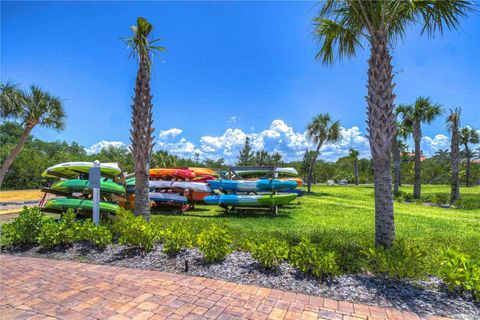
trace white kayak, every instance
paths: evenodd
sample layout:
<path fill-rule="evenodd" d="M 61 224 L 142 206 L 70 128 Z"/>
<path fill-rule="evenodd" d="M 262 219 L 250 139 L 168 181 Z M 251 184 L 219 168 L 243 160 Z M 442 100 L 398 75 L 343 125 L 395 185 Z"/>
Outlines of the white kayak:
<path fill-rule="evenodd" d="M 210 187 L 204 183 L 196 182 L 173 181 L 164 181 L 161 180 L 157 181 L 149 181 L 149 187 L 162 188 L 172 188 L 187 189 L 195 191 L 199 191 L 206 192 L 210 193 L 211 191 Z"/>
<path fill-rule="evenodd" d="M 184 196 L 178 194 L 166 192 L 150 192 L 149 195 L 149 199 L 153 201 L 160 202 L 171 202 L 184 204 L 187 203 L 187 198 Z"/>

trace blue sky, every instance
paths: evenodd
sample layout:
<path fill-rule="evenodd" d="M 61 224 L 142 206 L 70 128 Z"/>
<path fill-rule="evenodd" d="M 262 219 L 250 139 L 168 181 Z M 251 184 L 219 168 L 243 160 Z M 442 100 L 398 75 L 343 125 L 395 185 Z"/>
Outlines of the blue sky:
<path fill-rule="evenodd" d="M 162 59 L 155 59 L 152 86 L 154 98 L 154 121 L 158 146 L 184 156 L 198 152 L 204 157 L 234 158 L 246 135 L 250 135 L 256 147 L 279 151 L 291 159 L 300 158 L 303 151 L 309 145 L 304 136 L 305 126 L 315 114 L 328 112 L 343 124 L 345 138 L 338 144 L 324 147 L 322 157 L 329 160 L 345 155 L 350 145 L 359 149 L 368 156 L 368 144 L 365 137 L 365 92 L 368 51 L 359 52 L 357 58 L 328 68 L 313 59 L 318 48 L 312 37 L 312 18 L 319 9 L 314 2 L 9 2 L 1 1 L 1 81 L 12 80 L 25 87 L 36 84 L 62 98 L 68 115 L 66 131 L 59 132 L 37 128 L 33 133 L 42 139 L 76 141 L 93 151 L 107 144 L 129 144 L 130 106 L 137 66 L 120 38 L 129 34 L 128 26 L 135 23 L 137 16 L 146 17 L 155 27 L 153 35 L 164 39 L 162 44 L 168 48 Z M 463 107 L 463 125 L 480 128 L 479 108 L 480 104 L 480 42 L 478 38 L 480 15 L 472 15 L 462 23 L 462 32 L 449 32 L 434 39 L 419 35 L 418 29 L 410 30 L 405 43 L 398 44 L 393 53 L 396 76 L 397 103 L 411 103 L 418 95 L 426 95 L 448 108 Z M 449 145 L 443 117 L 424 129 L 423 147 L 428 154 Z"/>

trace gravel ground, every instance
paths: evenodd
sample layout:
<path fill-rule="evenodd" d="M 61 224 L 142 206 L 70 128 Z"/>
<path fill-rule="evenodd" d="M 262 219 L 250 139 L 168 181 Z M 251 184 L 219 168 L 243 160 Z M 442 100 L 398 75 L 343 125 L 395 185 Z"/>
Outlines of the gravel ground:
<path fill-rule="evenodd" d="M 444 284 L 438 279 L 433 277 L 420 281 L 389 281 L 382 278 L 367 274 L 343 275 L 329 282 L 322 282 L 313 277 L 300 273 L 288 264 L 284 263 L 275 270 L 269 271 L 262 269 L 248 252 L 235 252 L 229 255 L 223 262 L 210 265 L 204 263 L 202 255 L 197 249 L 186 249 L 175 257 L 168 257 L 162 251 L 162 245 L 157 245 L 152 252 L 145 254 L 137 250 L 118 245 L 109 246 L 104 250 L 100 251 L 85 243 L 78 243 L 68 248 L 52 251 L 44 251 L 38 248 L 33 248 L 21 251 L 2 251 L 5 253 L 26 256 L 33 256 L 77 261 L 98 264 L 105 264 L 117 266 L 173 272 L 226 280 L 239 283 L 256 285 L 349 301 L 394 308 L 411 311 L 424 315 L 432 314 L 460 319 L 480 319 L 480 304 L 472 302 L 472 297 L 465 295 L 453 295 L 446 292 Z M 185 261 L 188 261 L 188 271 L 185 273 Z"/>

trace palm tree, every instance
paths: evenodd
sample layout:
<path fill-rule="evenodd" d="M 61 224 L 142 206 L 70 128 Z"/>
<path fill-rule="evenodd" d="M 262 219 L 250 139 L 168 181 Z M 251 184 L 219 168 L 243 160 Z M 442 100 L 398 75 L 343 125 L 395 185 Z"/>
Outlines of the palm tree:
<path fill-rule="evenodd" d="M 401 157 L 402 153 L 404 153 L 408 146 L 404 142 L 407 138 L 410 133 L 407 129 L 403 127 L 396 121 L 396 133 L 394 138 L 392 141 L 392 155 L 394 163 L 394 184 L 393 191 L 394 195 L 397 195 L 399 191 L 399 187 L 401 184 Z"/>
<path fill-rule="evenodd" d="M 10 83 L 7 83 L 0 86 L 1 118 L 11 118 L 19 120 L 22 124 L 23 128 L 23 132 L 15 147 L 7 157 L 2 165 L 0 169 L 0 187 L 2 183 L 6 173 L 23 148 L 33 128 L 38 125 L 42 127 L 51 128 L 58 130 L 63 130 L 65 126 L 65 112 L 63 106 L 63 102 L 57 97 L 51 95 L 37 86 L 32 85 L 29 91 L 21 91 L 18 86 Z"/>
<path fill-rule="evenodd" d="M 359 151 L 356 150 L 352 148 L 350 148 L 349 151 L 349 157 L 353 159 L 354 161 L 354 171 L 355 181 L 355 185 L 358 185 L 358 163 Z"/>
<path fill-rule="evenodd" d="M 145 19 L 140 16 L 137 20 L 137 24 L 130 27 L 133 35 L 124 39 L 127 45 L 131 50 L 130 57 L 137 57 L 139 64 L 139 68 L 137 72 L 135 88 L 135 94 L 133 98 L 132 112 L 131 144 L 131 149 L 134 161 L 135 179 L 135 215 L 143 215 L 146 220 L 150 222 L 149 189 L 149 164 L 152 151 L 154 145 L 152 111 L 152 97 L 150 93 L 151 65 L 153 54 L 167 50 L 163 47 L 153 44 L 161 39 L 151 39 L 149 36 L 154 27 Z"/>
<path fill-rule="evenodd" d="M 314 20 L 316 25 L 314 33 L 321 47 L 315 58 L 322 60 L 324 64 L 333 64 L 335 58 L 341 59 L 355 57 L 357 51 L 367 44 L 370 50 L 367 92 L 368 133 L 374 167 L 376 228 L 375 245 L 390 246 L 395 238 L 395 231 L 392 186 L 392 178 L 390 170 L 392 140 L 395 135 L 394 92 L 392 57 L 389 51 L 395 47 L 397 39 L 405 39 L 407 27 L 418 23 L 423 31 L 433 36 L 437 31 L 442 33 L 444 28 L 455 29 L 459 28 L 459 18 L 474 10 L 474 4 L 469 1 L 436 1 L 432 0 L 420 1 L 389 0 L 381 1 L 368 1 L 348 0 L 342 1 L 328 0 L 323 3 L 318 16 Z"/>
<path fill-rule="evenodd" d="M 330 115 L 327 113 L 315 116 L 307 127 L 306 135 L 308 139 L 312 141 L 316 145 L 316 149 L 311 160 L 308 172 L 308 192 L 310 193 L 311 189 L 312 173 L 314 170 L 319 153 L 321 148 L 324 143 L 332 143 L 336 142 L 341 139 L 340 126 L 340 121 L 332 121 Z"/>
<path fill-rule="evenodd" d="M 447 128 L 451 135 L 451 150 L 450 154 L 451 158 L 451 168 L 452 172 L 451 181 L 451 197 L 450 201 L 453 205 L 460 197 L 460 158 L 459 151 L 460 141 L 459 132 L 460 122 L 461 108 L 457 108 L 454 110 L 450 110 L 450 114 L 447 118 Z"/>
<path fill-rule="evenodd" d="M 469 187 L 470 185 L 470 161 L 473 154 L 469 148 L 468 144 L 470 143 L 472 144 L 476 144 L 480 142 L 480 135 L 477 130 L 471 128 L 467 126 L 468 127 L 463 127 L 460 131 L 459 135 L 460 143 L 464 145 L 465 149 L 466 161 L 467 159 L 466 168 L 466 186 Z"/>
<path fill-rule="evenodd" d="M 422 136 L 422 130 L 421 125 L 424 123 L 430 123 L 443 112 L 441 105 L 432 103 L 428 97 L 418 97 L 416 100 L 414 105 L 402 105 L 396 108 L 396 112 L 403 118 L 401 123 L 402 127 L 410 129 L 412 133 L 414 141 L 414 188 L 413 197 L 416 199 L 420 199 L 421 193 L 421 149 L 420 145 Z"/>

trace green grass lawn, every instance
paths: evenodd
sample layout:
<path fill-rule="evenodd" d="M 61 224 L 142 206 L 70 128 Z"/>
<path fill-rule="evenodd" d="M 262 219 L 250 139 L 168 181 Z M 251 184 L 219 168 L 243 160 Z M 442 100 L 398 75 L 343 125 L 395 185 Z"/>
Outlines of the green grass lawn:
<path fill-rule="evenodd" d="M 282 208 L 276 217 L 260 209 L 248 209 L 225 213 L 224 209 L 216 206 L 199 206 L 183 215 L 163 214 L 154 215 L 153 220 L 168 224 L 178 220 L 196 230 L 212 222 L 226 222 L 240 246 L 246 239 L 273 236 L 285 239 L 292 243 L 297 242 L 302 236 L 306 236 L 326 249 L 330 249 L 340 253 L 344 263 L 354 264 L 360 246 L 372 246 L 374 239 L 374 215 L 373 186 L 321 186 L 313 186 L 313 194 L 299 198 L 296 203 Z M 421 205 L 395 202 L 395 217 L 397 237 L 425 248 L 433 257 L 443 246 L 454 246 L 480 260 L 480 210 L 446 209 Z M 423 194 L 449 194 L 450 186 L 427 185 L 422 187 Z M 480 197 L 480 187 L 461 188 L 462 196 L 466 198 Z M 412 193 L 412 187 L 406 186 L 401 189 L 405 192 Z"/>

